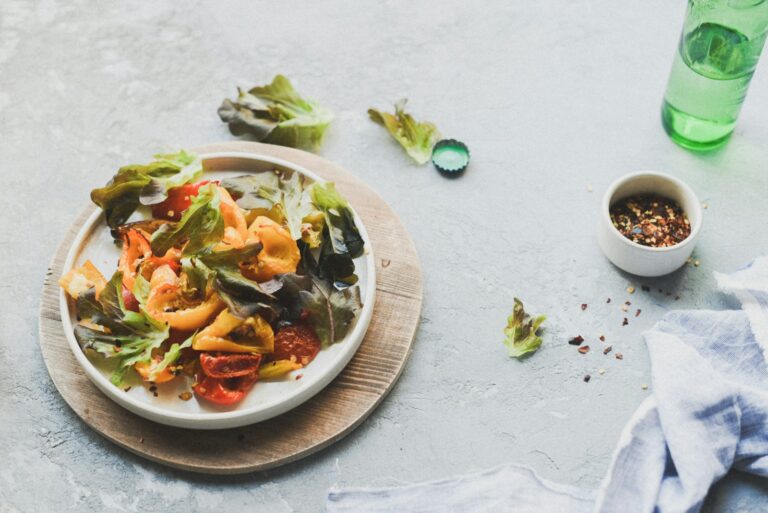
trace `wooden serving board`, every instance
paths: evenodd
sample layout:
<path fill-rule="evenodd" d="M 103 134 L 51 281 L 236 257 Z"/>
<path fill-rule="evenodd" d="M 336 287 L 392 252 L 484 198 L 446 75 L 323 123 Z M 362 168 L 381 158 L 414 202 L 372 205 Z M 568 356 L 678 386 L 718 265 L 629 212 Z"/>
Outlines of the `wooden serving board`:
<path fill-rule="evenodd" d="M 276 418 L 246 427 L 215 431 L 190 430 L 157 424 L 129 412 L 106 397 L 90 382 L 72 354 L 64 334 L 59 309 L 59 289 L 58 282 L 71 242 L 94 207 L 87 208 L 72 225 L 52 260 L 45 279 L 40 307 L 39 338 L 44 360 L 53 381 L 64 399 L 83 421 L 103 436 L 127 450 L 159 463 L 194 472 L 221 474 L 234 474 L 268 469 L 297 460 L 332 444 L 360 425 L 388 393 L 401 373 L 408 358 L 419 319 L 422 301 L 422 285 L 420 265 L 414 246 L 399 218 L 376 193 L 348 171 L 316 155 L 285 147 L 238 141 L 210 145 L 194 150 L 200 153 L 220 151 L 242 151 L 277 157 L 310 169 L 326 180 L 334 181 L 364 222 L 372 242 L 377 268 L 376 296 L 373 317 L 366 335 L 354 358 L 331 384 L 304 404 Z"/>

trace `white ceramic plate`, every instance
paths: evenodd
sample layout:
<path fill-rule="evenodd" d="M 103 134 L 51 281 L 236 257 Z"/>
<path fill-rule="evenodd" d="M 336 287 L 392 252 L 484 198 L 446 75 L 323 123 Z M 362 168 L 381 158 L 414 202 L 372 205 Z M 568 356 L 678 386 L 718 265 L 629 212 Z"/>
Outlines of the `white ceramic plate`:
<path fill-rule="evenodd" d="M 266 420 L 296 407 L 316 394 L 331 382 L 350 361 L 363 339 L 372 315 L 376 282 L 374 258 L 370 241 L 364 225 L 355 212 L 355 219 L 366 246 L 366 253 L 355 260 L 363 306 L 352 328 L 343 340 L 321 351 L 307 367 L 294 372 L 284 380 L 257 383 L 242 402 L 226 409 L 216 407 L 195 398 L 185 401 L 178 398 L 178 394 L 190 389 L 190 384 L 179 378 L 172 383 L 157 385 L 157 397 L 138 382 L 127 392 L 111 384 L 109 380 L 110 369 L 93 364 L 81 350 L 73 334 L 73 326 L 76 321 L 74 310 L 62 289 L 60 296 L 60 306 L 62 322 L 71 350 L 89 378 L 100 390 L 117 403 L 136 414 L 153 421 L 174 426 L 197 429 L 215 429 L 237 427 Z M 110 276 L 116 268 L 119 252 L 99 210 L 89 217 L 73 242 L 64 266 L 64 273 L 90 259 L 105 276 Z M 207 178 L 216 179 L 275 169 L 301 173 L 314 181 L 323 181 L 311 171 L 281 159 L 241 152 L 216 152 L 202 155 Z M 301 373 L 301 379 L 295 379 Z"/>

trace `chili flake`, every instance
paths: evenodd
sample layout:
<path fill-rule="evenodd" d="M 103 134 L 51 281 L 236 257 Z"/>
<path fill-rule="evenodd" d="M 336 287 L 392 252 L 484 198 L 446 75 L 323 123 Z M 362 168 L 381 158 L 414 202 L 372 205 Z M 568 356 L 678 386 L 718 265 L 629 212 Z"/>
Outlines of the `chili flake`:
<path fill-rule="evenodd" d="M 590 348 L 589 344 L 578 348 L 578 350 L 581 354 L 585 354 L 589 352 Z"/>
<path fill-rule="evenodd" d="M 571 345 L 575 345 L 577 346 L 581 344 L 584 340 L 584 339 L 581 335 L 577 335 L 577 336 L 569 340 L 568 343 Z"/>
<path fill-rule="evenodd" d="M 691 234 L 691 226 L 686 214 L 676 202 L 668 198 L 656 195 L 638 195 L 621 199 L 610 207 L 610 214 L 613 225 L 623 236 L 643 246 L 656 247 L 667 247 L 676 245 L 686 239 Z"/>
<path fill-rule="evenodd" d="M 588 383 L 590 381 L 591 377 L 589 374 L 587 374 L 583 377 L 583 381 L 586 383 Z"/>

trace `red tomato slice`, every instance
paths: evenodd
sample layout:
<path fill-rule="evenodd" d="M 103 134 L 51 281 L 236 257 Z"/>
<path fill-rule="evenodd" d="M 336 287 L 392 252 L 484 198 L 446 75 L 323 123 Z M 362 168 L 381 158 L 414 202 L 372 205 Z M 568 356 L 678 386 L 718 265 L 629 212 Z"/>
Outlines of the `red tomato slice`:
<path fill-rule="evenodd" d="M 258 374 L 238 378 L 226 379 L 215 378 L 207 376 L 194 387 L 194 392 L 200 397 L 215 404 L 222 405 L 231 405 L 240 402 L 245 396 L 248 391 L 258 379 Z"/>
<path fill-rule="evenodd" d="M 312 361 L 320 350 L 321 343 L 315 332 L 311 327 L 301 324 L 281 328 L 274 337 L 274 351 L 273 356 L 275 360 L 288 359 L 292 360 L 302 365 L 306 365 Z"/>
<path fill-rule="evenodd" d="M 183 213 L 190 205 L 193 197 L 197 195 L 201 187 L 211 181 L 202 181 L 194 184 L 187 184 L 168 190 L 168 197 L 162 202 L 152 206 L 152 213 L 154 218 L 175 221 L 179 221 Z"/>
<path fill-rule="evenodd" d="M 245 353 L 225 354 L 207 353 L 205 352 L 200 354 L 200 361 L 203 372 L 209 377 L 216 378 L 232 378 L 246 376 L 254 374 L 258 375 L 258 371 L 262 358 L 261 354 L 249 354 Z"/>

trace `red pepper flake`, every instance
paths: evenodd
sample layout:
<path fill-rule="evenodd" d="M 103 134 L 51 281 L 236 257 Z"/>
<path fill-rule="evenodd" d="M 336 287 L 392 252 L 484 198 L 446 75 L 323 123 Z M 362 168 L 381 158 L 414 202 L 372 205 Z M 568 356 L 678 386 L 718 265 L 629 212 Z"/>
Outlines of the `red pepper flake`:
<path fill-rule="evenodd" d="M 587 309 L 588 305 L 586 303 L 582 303 L 584 304 L 581 304 L 581 310 L 583 311 Z"/>
<path fill-rule="evenodd" d="M 381 259 L 381 264 L 382 268 L 387 268 L 391 263 L 391 261 L 387 259 Z"/>
<path fill-rule="evenodd" d="M 631 303 L 628 299 L 626 302 L 625 300 L 625 305 L 630 306 L 631 306 Z"/>
<path fill-rule="evenodd" d="M 295 379 L 296 380 L 300 380 L 303 376 L 303 374 L 298 374 Z"/>
<path fill-rule="evenodd" d="M 629 324 L 628 318 L 624 317 L 622 322 L 622 326 L 625 326 Z"/>
<path fill-rule="evenodd" d="M 615 354 L 615 358 L 619 360 L 623 360 L 623 354 L 618 352 Z"/>
<path fill-rule="evenodd" d="M 668 247 L 676 245 L 686 239 L 691 234 L 691 226 L 687 216 L 678 203 L 668 198 L 656 195 L 637 195 L 621 199 L 610 207 L 610 217 L 615 228 L 626 238 L 643 246 L 656 247 Z"/>
<path fill-rule="evenodd" d="M 586 383 L 587 383 L 591 380 L 591 376 L 588 374 L 587 374 L 583 377 L 583 381 Z"/>
<path fill-rule="evenodd" d="M 604 348 L 603 353 L 605 355 L 609 354 L 612 350 L 612 346 L 606 346 L 608 347 Z"/>
<path fill-rule="evenodd" d="M 606 303 L 608 303 L 606 304 L 611 303 L 611 298 L 607 298 Z"/>
<path fill-rule="evenodd" d="M 125 392 L 129 392 L 130 391 L 132 387 L 130 386 L 128 386 L 125 388 L 124 389 Z"/>
<path fill-rule="evenodd" d="M 578 348 L 578 350 L 581 354 L 585 354 L 589 352 L 590 348 L 589 344 Z"/>
<path fill-rule="evenodd" d="M 637 309 L 636 314 L 635 312 L 635 317 L 639 317 L 639 316 L 641 313 L 641 309 Z"/>
<path fill-rule="evenodd" d="M 581 344 L 584 340 L 584 339 L 581 335 L 577 335 L 577 336 L 569 340 L 568 343 L 571 345 L 575 345 L 577 346 Z"/>
<path fill-rule="evenodd" d="M 605 337 L 604 335 L 600 335 L 599 338 L 600 341 L 605 342 Z"/>
<path fill-rule="evenodd" d="M 143 438 L 145 437 L 139 437 L 139 443 L 142 443 L 143 444 L 145 439 Z"/>

